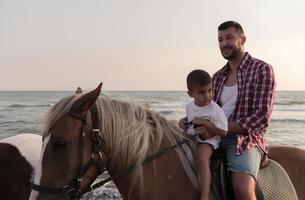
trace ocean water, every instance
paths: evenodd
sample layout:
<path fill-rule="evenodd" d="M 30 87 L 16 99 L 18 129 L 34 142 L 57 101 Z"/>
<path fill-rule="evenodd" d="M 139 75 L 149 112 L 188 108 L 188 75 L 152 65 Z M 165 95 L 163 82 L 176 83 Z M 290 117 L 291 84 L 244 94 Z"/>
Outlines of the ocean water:
<path fill-rule="evenodd" d="M 22 133 L 34 133 L 41 134 L 42 130 L 42 125 L 44 116 L 49 109 L 53 105 L 62 98 L 73 93 L 72 91 L 0 91 L 0 139 Z M 272 117 L 271 121 L 266 133 L 267 145 L 279 144 L 305 148 L 305 91 L 277 91 Z M 178 120 L 185 116 L 185 106 L 189 99 L 185 91 L 107 91 L 103 93 L 112 98 L 119 99 L 125 101 L 134 102 L 143 105 L 149 106 L 150 109 L 159 112 L 170 120 Z M 112 182 L 106 186 L 102 187 L 86 196 L 82 199 L 120 199 L 120 196 Z"/>
<path fill-rule="evenodd" d="M 0 139 L 22 133 L 36 133 L 41 134 L 43 119 L 44 115 L 50 108 L 53 105 L 62 98 L 73 93 L 70 91 L 0 91 Z M 276 144 L 280 144 L 292 146 L 296 146 L 305 148 L 305 91 L 277 91 L 271 122 L 267 130 L 266 137 L 268 145 Z M 138 103 L 140 105 L 147 105 L 151 109 L 159 112 L 170 120 L 177 120 L 181 118 L 185 115 L 185 106 L 189 99 L 185 91 L 107 91 L 103 93 L 112 98 Z"/>

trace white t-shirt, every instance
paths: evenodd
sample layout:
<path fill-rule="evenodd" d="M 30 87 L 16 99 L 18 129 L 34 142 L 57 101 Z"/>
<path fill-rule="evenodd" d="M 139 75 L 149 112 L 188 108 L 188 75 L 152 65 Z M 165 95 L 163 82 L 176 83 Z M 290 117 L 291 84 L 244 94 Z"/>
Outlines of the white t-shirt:
<path fill-rule="evenodd" d="M 224 112 L 223 111 L 214 101 L 211 101 L 209 105 L 203 106 L 198 106 L 196 105 L 194 100 L 192 99 L 188 104 L 186 108 L 186 110 L 188 122 L 192 121 L 194 117 L 198 117 L 202 118 L 207 119 L 211 122 L 218 128 L 227 131 L 228 129 L 228 124 L 227 119 Z M 211 144 L 214 148 L 215 149 L 217 149 L 219 145 L 220 137 L 218 136 L 202 141 L 197 135 L 197 141 L 201 142 L 202 143 L 207 143 Z M 193 125 L 189 125 L 188 130 L 187 128 L 187 133 L 190 134 L 194 135 L 195 133 L 195 129 L 194 131 Z"/>
<path fill-rule="evenodd" d="M 237 99 L 238 92 L 238 88 L 236 83 L 235 85 L 231 86 L 226 86 L 224 85 L 222 92 L 220 96 L 220 99 L 221 107 L 223 110 L 228 120 L 230 115 L 231 115 L 235 108 Z"/>

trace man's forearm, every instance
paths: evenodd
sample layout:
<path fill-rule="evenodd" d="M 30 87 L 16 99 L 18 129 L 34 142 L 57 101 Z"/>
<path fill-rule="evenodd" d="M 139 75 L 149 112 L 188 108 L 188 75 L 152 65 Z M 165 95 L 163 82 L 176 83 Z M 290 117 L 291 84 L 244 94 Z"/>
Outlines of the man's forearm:
<path fill-rule="evenodd" d="M 241 126 L 241 125 L 235 122 L 229 122 L 228 127 L 228 133 L 233 134 L 241 134 L 239 135 L 246 134 L 247 132 L 247 130 L 242 127 Z"/>
<path fill-rule="evenodd" d="M 215 126 L 216 125 L 211 122 L 207 120 L 203 120 L 203 121 L 202 125 L 212 134 L 215 136 L 216 135 L 221 136 L 219 137 L 223 137 L 226 136 L 227 132 L 227 131 L 221 129 Z"/>
<path fill-rule="evenodd" d="M 215 135 L 217 135 L 221 137 L 225 137 L 227 133 L 227 131 L 221 129 L 216 127 L 213 123 L 206 123 L 205 125 L 209 132 Z"/>

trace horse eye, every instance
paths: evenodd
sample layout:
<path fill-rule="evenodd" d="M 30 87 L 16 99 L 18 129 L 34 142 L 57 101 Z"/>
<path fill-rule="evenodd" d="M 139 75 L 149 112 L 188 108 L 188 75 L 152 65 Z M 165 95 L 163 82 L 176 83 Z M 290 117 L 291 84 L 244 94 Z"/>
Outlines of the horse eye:
<path fill-rule="evenodd" d="M 67 144 L 67 141 L 65 140 L 56 140 L 51 144 L 53 144 L 53 148 L 56 149 L 62 149 L 66 148 Z"/>

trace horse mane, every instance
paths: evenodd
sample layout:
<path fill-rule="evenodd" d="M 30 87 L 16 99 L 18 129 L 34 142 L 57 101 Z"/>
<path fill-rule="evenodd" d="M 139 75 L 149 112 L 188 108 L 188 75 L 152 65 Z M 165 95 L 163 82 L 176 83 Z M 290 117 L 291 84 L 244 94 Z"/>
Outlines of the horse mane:
<path fill-rule="evenodd" d="M 178 141 L 185 139 L 181 130 L 173 123 L 167 120 L 157 112 L 150 110 L 146 107 L 123 101 L 112 99 L 104 95 L 95 101 L 98 109 L 99 121 L 99 127 L 101 131 L 102 137 L 106 139 L 106 144 L 109 155 L 111 159 L 111 167 L 122 172 L 127 167 L 135 164 L 135 168 L 132 172 L 132 182 L 135 187 L 142 185 L 143 173 L 142 164 L 146 157 L 155 153 L 160 149 L 168 147 L 177 144 Z M 49 129 L 63 116 L 69 111 L 75 101 L 83 95 L 73 95 L 64 98 L 54 105 L 46 115 L 45 124 L 45 134 L 49 134 Z M 167 138 L 167 145 L 162 147 L 163 138 Z"/>
<path fill-rule="evenodd" d="M 132 103 L 120 101 L 104 97 L 97 100 L 97 104 L 101 129 L 103 137 L 108 139 L 106 140 L 107 146 L 110 151 L 109 153 L 111 158 L 111 166 L 119 171 L 123 170 L 128 166 L 135 164 L 136 168 L 133 172 L 133 181 L 136 182 L 136 179 L 142 179 L 142 164 L 146 157 L 155 153 L 159 150 L 177 144 L 177 142 L 185 139 L 180 129 L 175 124 L 170 122 L 158 113 L 148 109 L 147 107 L 140 106 Z M 165 137 L 168 141 L 166 145 L 162 147 L 162 142 Z"/>

